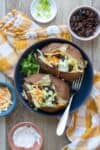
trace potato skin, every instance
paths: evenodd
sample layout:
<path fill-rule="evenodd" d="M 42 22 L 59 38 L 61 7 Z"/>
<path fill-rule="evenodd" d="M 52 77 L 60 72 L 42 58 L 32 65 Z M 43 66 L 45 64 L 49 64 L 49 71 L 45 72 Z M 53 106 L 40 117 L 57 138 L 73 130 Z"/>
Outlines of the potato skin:
<path fill-rule="evenodd" d="M 62 110 L 67 106 L 65 105 L 61 106 L 57 105 L 56 107 L 42 107 L 39 109 L 45 112 L 52 113 L 58 112 Z"/>
<path fill-rule="evenodd" d="M 72 73 L 70 72 L 65 73 L 67 72 L 60 72 L 55 68 L 54 67 L 52 68 L 45 64 L 40 60 L 39 61 L 40 65 L 42 70 L 43 70 L 47 73 L 49 73 L 55 76 L 63 79 L 68 81 L 72 81 L 77 78 L 81 76 L 82 73 L 83 74 L 83 72 L 81 73 L 81 72 Z"/>
<path fill-rule="evenodd" d="M 64 104 L 59 103 L 55 106 L 54 104 L 54 107 L 40 107 L 39 109 L 43 111 L 51 113 L 60 111 L 61 110 L 65 108 L 69 99 L 70 95 L 70 92 L 68 84 L 64 82 L 64 81 L 57 78 L 51 75 L 50 76 L 50 77 L 52 81 L 55 86 L 56 90 L 58 94 L 57 98 L 58 96 L 59 98 L 59 96 L 66 100 Z M 33 84 L 38 81 L 42 79 L 45 75 L 48 75 L 46 74 L 36 74 L 34 75 L 33 75 L 29 77 L 25 78 L 25 82 L 28 83 L 33 83 Z"/>
<path fill-rule="evenodd" d="M 59 94 L 59 96 L 63 98 L 64 99 L 69 99 L 69 93 L 70 93 L 68 84 L 66 83 L 62 80 L 51 75 L 47 74 L 35 74 L 29 77 L 25 78 L 25 82 L 29 83 L 33 83 L 33 84 L 38 81 L 42 79 L 45 75 L 49 75 L 51 79 L 51 80 L 55 86 L 56 90 Z"/>
<path fill-rule="evenodd" d="M 75 79 L 80 77 L 82 73 L 83 75 L 84 71 L 83 69 L 83 72 L 65 72 L 57 71 L 59 70 L 55 67 L 51 67 L 46 64 L 43 62 L 38 58 L 38 59 L 41 69 L 47 73 L 49 73 L 55 76 L 63 79 L 69 81 L 73 81 Z M 84 61 L 84 60 L 80 52 L 76 49 L 71 46 L 70 47 L 67 51 L 66 49 L 66 53 L 70 54 L 72 56 L 78 60 L 79 62 Z M 59 48 L 59 46 L 65 45 L 67 44 L 54 43 L 53 44 L 49 44 L 49 45 L 44 47 L 42 50 L 44 52 L 48 52 L 53 50 L 51 49 L 58 48 Z"/>

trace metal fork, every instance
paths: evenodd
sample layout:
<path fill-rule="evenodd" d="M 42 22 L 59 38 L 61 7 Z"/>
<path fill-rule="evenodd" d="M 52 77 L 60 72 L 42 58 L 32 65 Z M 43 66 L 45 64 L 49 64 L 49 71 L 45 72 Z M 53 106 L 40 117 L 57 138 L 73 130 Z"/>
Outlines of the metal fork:
<path fill-rule="evenodd" d="M 69 112 L 71 105 L 74 95 L 78 92 L 82 84 L 83 79 L 84 75 L 83 73 L 80 77 L 72 82 L 72 94 L 70 98 L 69 103 L 66 108 L 57 126 L 56 134 L 59 136 L 61 136 L 62 135 L 64 131 L 68 120 Z"/>

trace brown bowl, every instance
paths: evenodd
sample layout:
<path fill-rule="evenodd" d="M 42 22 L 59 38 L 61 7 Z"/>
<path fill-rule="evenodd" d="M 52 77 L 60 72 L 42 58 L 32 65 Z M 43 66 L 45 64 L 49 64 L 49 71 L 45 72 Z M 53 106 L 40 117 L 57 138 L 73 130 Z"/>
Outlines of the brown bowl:
<path fill-rule="evenodd" d="M 33 123 L 29 122 L 21 122 L 17 124 L 9 131 L 8 136 L 8 142 L 11 149 L 12 150 L 42 150 L 43 146 L 43 140 L 44 142 L 43 134 L 41 130 L 38 126 Z M 35 130 L 36 128 L 36 130 L 40 135 L 41 139 L 40 137 L 40 144 L 36 143 L 31 147 L 29 148 L 16 147 L 13 141 L 12 137 L 14 132 L 17 128 L 22 127 L 20 126 L 24 126 L 33 127 Z"/>

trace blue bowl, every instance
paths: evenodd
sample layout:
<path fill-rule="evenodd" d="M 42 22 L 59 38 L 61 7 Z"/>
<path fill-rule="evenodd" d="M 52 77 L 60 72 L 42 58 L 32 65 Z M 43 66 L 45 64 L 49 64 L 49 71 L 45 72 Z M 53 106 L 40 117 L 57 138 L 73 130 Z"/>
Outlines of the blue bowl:
<path fill-rule="evenodd" d="M 4 111 L 0 112 L 0 117 L 3 117 L 9 115 L 14 109 L 16 105 L 16 90 L 15 89 L 11 84 L 7 83 L 0 82 L 0 86 L 6 87 L 10 90 L 12 97 L 12 104 L 10 105 L 6 111 Z"/>
<path fill-rule="evenodd" d="M 71 42 L 61 39 L 53 38 L 54 39 L 50 39 L 44 40 L 33 45 L 26 50 L 23 54 L 19 60 L 19 61 L 16 67 L 15 74 L 15 82 L 16 88 L 20 97 L 21 101 L 23 102 L 25 106 L 29 108 L 30 110 L 35 111 L 34 107 L 27 101 L 26 101 L 22 95 L 22 91 L 23 89 L 22 84 L 23 86 L 23 81 L 24 77 L 20 70 L 20 66 L 21 62 L 23 59 L 23 58 L 27 57 L 28 54 L 32 52 L 36 52 L 37 49 L 40 49 L 48 44 L 57 42 L 58 43 L 66 43 L 74 47 L 81 52 L 82 55 L 85 60 L 87 60 L 88 64 L 87 63 L 87 68 L 86 68 L 84 77 L 82 85 L 78 93 L 74 96 L 70 110 L 70 112 L 73 112 L 74 111 L 81 106 L 86 99 L 90 92 L 92 87 L 93 81 L 93 71 L 91 63 L 88 57 L 82 49 L 80 48 L 75 44 Z M 53 115 L 60 115 L 62 114 L 64 110 L 61 111 L 56 113 L 47 113 L 40 110 L 37 110 L 37 112 L 39 112 L 43 114 L 47 114 L 52 116 Z"/>

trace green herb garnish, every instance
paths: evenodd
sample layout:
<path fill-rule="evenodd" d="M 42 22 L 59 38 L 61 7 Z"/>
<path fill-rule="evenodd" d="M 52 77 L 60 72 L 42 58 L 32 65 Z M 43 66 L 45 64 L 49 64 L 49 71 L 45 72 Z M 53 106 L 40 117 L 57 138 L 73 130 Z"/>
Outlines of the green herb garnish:
<path fill-rule="evenodd" d="M 51 13 L 51 9 L 49 8 L 51 8 L 50 1 L 48 0 L 39 0 L 38 4 L 36 6 L 37 12 L 37 16 L 43 17 L 42 16 L 47 18 L 50 17 Z"/>
<path fill-rule="evenodd" d="M 33 74 L 39 73 L 40 66 L 37 61 L 35 57 L 31 52 L 27 57 L 22 60 L 21 65 L 21 71 L 24 75 L 29 76 Z"/>

